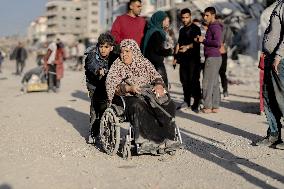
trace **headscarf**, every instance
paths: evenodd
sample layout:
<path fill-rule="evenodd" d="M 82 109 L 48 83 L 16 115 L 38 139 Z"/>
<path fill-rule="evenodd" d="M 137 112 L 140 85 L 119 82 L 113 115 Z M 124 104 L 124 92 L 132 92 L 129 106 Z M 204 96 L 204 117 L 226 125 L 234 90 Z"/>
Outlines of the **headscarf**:
<path fill-rule="evenodd" d="M 160 32 L 160 33 L 165 40 L 166 38 L 166 33 L 163 29 L 162 24 L 163 20 L 168 16 L 164 11 L 157 11 L 157 12 L 153 14 L 151 18 L 149 23 L 148 24 L 148 28 L 144 38 L 143 47 L 142 45 L 143 49 L 142 51 L 145 56 L 145 54 L 146 48 L 148 44 L 148 42 L 153 33 L 157 31 Z"/>
<path fill-rule="evenodd" d="M 156 71 L 154 67 L 150 62 L 150 61 L 143 56 L 138 45 L 135 40 L 131 39 L 124 39 L 120 44 L 121 49 L 123 47 L 129 48 L 132 52 L 132 63 L 128 65 L 123 62 L 120 58 L 116 59 L 111 67 L 107 76 L 106 83 L 107 96 L 109 101 L 112 101 L 116 89 L 119 84 L 124 83 L 123 79 L 127 79 L 131 84 L 136 85 L 140 87 L 149 84 L 153 83 L 155 81 L 159 81 L 163 82 L 160 74 Z"/>

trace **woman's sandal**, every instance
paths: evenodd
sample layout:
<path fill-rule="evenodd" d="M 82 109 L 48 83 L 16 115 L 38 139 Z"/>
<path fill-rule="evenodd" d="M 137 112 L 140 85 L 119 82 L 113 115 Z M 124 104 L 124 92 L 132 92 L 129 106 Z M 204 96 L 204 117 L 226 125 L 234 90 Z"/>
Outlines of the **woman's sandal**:
<path fill-rule="evenodd" d="M 211 113 L 212 113 L 212 110 L 211 109 L 203 108 L 201 111 L 201 112 L 206 114 Z"/>
<path fill-rule="evenodd" d="M 217 108 L 213 108 L 212 111 L 212 113 L 218 113 L 219 111 L 219 109 Z"/>

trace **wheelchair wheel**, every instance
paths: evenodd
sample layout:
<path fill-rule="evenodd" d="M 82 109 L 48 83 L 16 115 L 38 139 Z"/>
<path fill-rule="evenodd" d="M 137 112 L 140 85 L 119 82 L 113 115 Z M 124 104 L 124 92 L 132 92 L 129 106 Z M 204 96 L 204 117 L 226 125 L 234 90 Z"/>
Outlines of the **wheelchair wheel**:
<path fill-rule="evenodd" d="M 117 153 L 119 147 L 120 141 L 120 131 L 119 120 L 114 111 L 112 107 L 108 108 L 107 108 L 102 116 L 100 124 L 100 138 L 102 146 L 105 151 L 108 155 L 113 155 Z"/>
<path fill-rule="evenodd" d="M 174 151 L 169 151 L 168 154 L 172 156 L 174 156 L 176 153 L 175 149 Z"/>

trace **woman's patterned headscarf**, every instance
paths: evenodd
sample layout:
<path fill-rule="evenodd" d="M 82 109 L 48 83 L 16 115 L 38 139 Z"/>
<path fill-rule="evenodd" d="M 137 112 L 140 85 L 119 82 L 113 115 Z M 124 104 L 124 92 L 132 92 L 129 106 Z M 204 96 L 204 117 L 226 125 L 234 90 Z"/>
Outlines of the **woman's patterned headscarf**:
<path fill-rule="evenodd" d="M 120 58 L 116 59 L 111 67 L 107 76 L 106 83 L 106 88 L 109 102 L 113 99 L 116 89 L 119 84 L 124 83 L 124 79 L 128 79 L 131 84 L 136 85 L 140 87 L 145 85 L 150 84 L 156 81 L 163 82 L 160 75 L 155 69 L 151 62 L 143 56 L 138 45 L 135 40 L 129 39 L 124 39 L 120 44 L 121 49 L 122 47 L 129 48 L 132 52 L 132 63 L 128 65 L 123 62 Z"/>
<path fill-rule="evenodd" d="M 122 41 L 121 40 L 120 46 L 121 48 L 124 47 L 131 49 L 132 51 L 136 51 L 136 52 L 141 54 L 141 53 L 140 49 L 138 45 L 134 40 L 130 39 L 126 39 Z"/>
<path fill-rule="evenodd" d="M 132 64 L 134 61 L 134 63 L 138 61 L 142 61 L 137 59 L 145 59 L 146 59 L 142 54 L 139 46 L 135 40 L 130 39 L 126 39 L 122 41 L 121 40 L 120 47 L 121 48 L 123 48 L 124 47 L 129 49 L 132 50 L 133 56 L 133 60 Z M 147 60 L 143 60 L 145 61 Z"/>

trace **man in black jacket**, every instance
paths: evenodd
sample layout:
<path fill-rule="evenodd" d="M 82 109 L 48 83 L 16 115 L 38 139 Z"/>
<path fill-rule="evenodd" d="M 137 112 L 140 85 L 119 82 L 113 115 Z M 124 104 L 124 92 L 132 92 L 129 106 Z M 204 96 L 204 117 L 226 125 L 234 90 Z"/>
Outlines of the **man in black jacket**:
<path fill-rule="evenodd" d="M 174 64 L 179 63 L 180 65 L 180 80 L 182 84 L 184 93 L 184 100 L 188 107 L 190 107 L 193 111 L 198 112 L 199 110 L 199 105 L 201 98 L 200 76 L 201 67 L 200 58 L 200 44 L 194 41 L 194 40 L 198 35 L 202 35 L 199 27 L 191 22 L 191 12 L 188 8 L 181 10 L 181 18 L 184 26 L 180 29 L 178 42 L 175 55 Z M 191 97 L 195 98 L 192 106 L 191 105 Z M 182 107 L 178 107 L 179 110 Z"/>
<path fill-rule="evenodd" d="M 11 57 L 11 59 L 15 59 L 16 61 L 16 70 L 15 74 L 17 75 L 21 75 L 25 66 L 25 62 L 27 58 L 27 52 L 23 45 L 23 43 L 19 42 L 17 47 L 13 50 Z"/>

